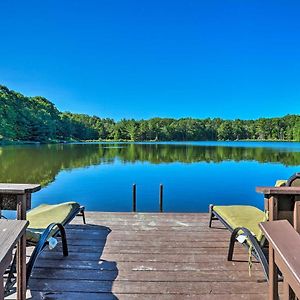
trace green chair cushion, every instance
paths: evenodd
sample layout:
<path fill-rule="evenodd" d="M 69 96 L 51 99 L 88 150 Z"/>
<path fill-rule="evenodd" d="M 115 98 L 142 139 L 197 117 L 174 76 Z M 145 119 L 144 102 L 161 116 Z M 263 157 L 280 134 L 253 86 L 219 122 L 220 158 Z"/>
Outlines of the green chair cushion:
<path fill-rule="evenodd" d="M 29 220 L 29 225 L 26 232 L 26 236 L 27 240 L 34 243 L 38 242 L 44 230 L 52 223 L 61 223 L 63 226 L 72 214 L 73 215 L 79 208 L 81 206 L 75 202 L 63 202 L 65 203 L 57 204 L 53 205 L 43 204 L 35 208 L 28 212 L 27 217 L 28 222 Z M 54 234 L 56 230 L 54 230 L 53 233 Z"/>
<path fill-rule="evenodd" d="M 246 228 L 255 235 L 259 242 L 262 238 L 261 231 L 259 227 L 259 223 L 266 220 L 266 216 L 264 212 L 257 208 L 253 206 L 239 205 L 234 205 L 232 206 L 213 206 L 213 210 L 221 216 L 231 228 L 244 227 Z"/>
<path fill-rule="evenodd" d="M 233 229 L 240 227 L 244 227 L 251 231 L 256 238 L 258 242 L 261 242 L 264 236 L 262 232 L 259 227 L 259 223 L 262 222 L 267 221 L 267 217 L 266 213 L 257 208 L 253 206 L 239 205 L 234 205 L 232 206 L 213 206 L 213 210 L 222 217 L 227 224 Z M 277 180 L 275 184 L 276 187 L 285 186 L 288 180 Z M 242 234 L 242 230 L 241 232 L 238 234 Z M 250 245 L 248 240 L 247 243 Z"/>
<path fill-rule="evenodd" d="M 278 187 L 285 186 L 287 182 L 287 180 L 277 180 L 275 184 L 275 187 Z"/>

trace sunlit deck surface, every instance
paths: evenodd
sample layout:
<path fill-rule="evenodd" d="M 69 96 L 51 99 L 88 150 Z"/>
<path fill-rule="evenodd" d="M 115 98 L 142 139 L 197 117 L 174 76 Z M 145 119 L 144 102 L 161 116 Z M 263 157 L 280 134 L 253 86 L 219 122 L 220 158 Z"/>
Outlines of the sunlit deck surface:
<path fill-rule="evenodd" d="M 266 299 L 267 295 L 267 284 L 264 279 L 261 267 L 258 263 L 254 263 L 251 277 L 249 277 L 247 251 L 239 244 L 236 249 L 235 262 L 227 262 L 226 258 L 228 246 L 229 232 L 219 223 L 215 220 L 213 229 L 208 229 L 208 214 L 166 213 L 111 213 L 87 212 L 87 225 L 82 225 L 82 220 L 78 217 L 68 226 L 67 231 L 70 252 L 67 258 L 62 257 L 59 245 L 55 250 L 43 252 L 38 260 L 29 285 L 32 299 L 163 299 Z"/>

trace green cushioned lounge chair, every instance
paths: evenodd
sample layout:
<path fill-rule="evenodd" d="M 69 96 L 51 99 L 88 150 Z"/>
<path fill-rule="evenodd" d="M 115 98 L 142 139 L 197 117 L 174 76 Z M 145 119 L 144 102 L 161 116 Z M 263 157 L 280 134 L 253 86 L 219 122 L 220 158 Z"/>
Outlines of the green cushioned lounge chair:
<path fill-rule="evenodd" d="M 26 283 L 28 283 L 32 270 L 39 254 L 52 242 L 54 242 L 53 247 L 56 245 L 56 237 L 60 237 L 62 241 L 63 256 L 68 256 L 68 250 L 66 234 L 64 227 L 72 221 L 77 215 L 83 217 L 83 222 L 85 225 L 85 208 L 77 203 L 75 202 L 64 202 L 64 203 L 52 205 L 43 204 L 33 209 L 27 213 L 27 220 L 29 221 L 29 225 L 26 231 L 27 246 L 35 246 L 33 251 L 27 264 L 26 277 Z M 14 274 L 15 272 L 16 254 L 9 272 L 8 279 L 5 288 L 6 294 L 10 294 L 11 290 L 15 283 L 15 278 Z"/>
<path fill-rule="evenodd" d="M 213 220 L 219 220 L 225 227 L 231 231 L 231 235 L 228 253 L 228 260 L 231 261 L 233 257 L 234 247 L 235 243 L 237 240 L 249 249 L 250 247 L 251 254 L 261 263 L 266 278 L 268 281 L 268 271 L 267 242 L 259 227 L 259 223 L 262 222 L 267 221 L 268 218 L 267 213 L 253 206 L 244 205 L 218 206 L 210 205 L 209 210 L 209 227 L 211 227 Z M 300 182 L 300 173 L 296 173 L 287 180 L 278 180 L 274 186 L 299 186 Z"/>

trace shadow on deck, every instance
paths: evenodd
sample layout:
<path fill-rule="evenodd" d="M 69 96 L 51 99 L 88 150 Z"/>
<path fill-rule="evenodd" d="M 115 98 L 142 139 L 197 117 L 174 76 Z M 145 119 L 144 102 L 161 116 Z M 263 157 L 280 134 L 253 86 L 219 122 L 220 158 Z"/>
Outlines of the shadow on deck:
<path fill-rule="evenodd" d="M 86 296 L 89 299 L 118 299 L 112 292 L 113 283 L 118 275 L 117 262 L 105 260 L 101 258 L 105 247 L 107 238 L 111 231 L 109 227 L 97 225 L 88 224 L 86 225 L 69 225 L 67 232 L 69 244 L 69 255 L 67 258 L 62 256 L 62 249 L 60 244 L 53 250 L 44 251 L 39 258 L 29 284 L 32 299 L 84 299 Z"/>
<path fill-rule="evenodd" d="M 82 225 L 81 220 L 77 219 L 67 227 L 67 231 L 69 246 L 69 257 L 63 257 L 60 251 L 60 244 L 53 250 L 44 251 L 39 258 L 31 278 L 29 286 L 32 299 L 135 299 L 160 299 L 164 300 L 179 299 L 267 299 L 267 283 L 263 281 L 263 274 L 259 264 L 255 263 L 252 270 L 252 276 L 249 277 L 247 252 L 243 247 L 237 246 L 233 262 L 226 261 L 229 237 L 229 232 L 219 223 L 215 221 L 214 228 L 209 229 L 207 225 L 208 214 L 144 213 L 111 213 L 87 212 L 87 225 Z"/>

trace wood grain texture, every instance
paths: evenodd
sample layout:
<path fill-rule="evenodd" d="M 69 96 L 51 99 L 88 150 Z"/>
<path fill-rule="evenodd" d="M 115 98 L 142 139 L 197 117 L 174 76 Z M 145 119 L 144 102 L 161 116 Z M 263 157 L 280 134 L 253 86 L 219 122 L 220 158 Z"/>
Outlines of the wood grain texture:
<path fill-rule="evenodd" d="M 1 277 L 0 283 L 1 287 L 0 288 L 0 299 L 3 299 L 4 294 L 3 283 L 3 275 L 6 269 L 10 264 L 12 257 L 12 252 L 18 240 L 24 236 L 25 231 L 28 225 L 28 221 L 14 220 L 6 220 L 0 219 L 0 246 L 1 244 L 0 251 L 0 279 Z M 23 298 L 19 297 L 18 299 L 25 299 L 25 297 Z M 26 288 L 25 291 L 26 293 Z"/>
<path fill-rule="evenodd" d="M 11 252 L 21 235 L 24 233 L 28 223 L 27 221 L 15 220 L 10 220 L 0 219 L 0 246 L 1 244 L 0 251 L 0 265 L 5 258 L 7 254 L 7 253 Z"/>
<path fill-rule="evenodd" d="M 27 289 L 26 282 L 26 235 L 22 235 L 19 240 L 17 244 L 17 299 L 20 300 L 26 299 L 26 287 Z M 17 219 L 20 220 L 26 220 L 26 208 L 27 196 L 28 195 L 24 194 L 22 195 L 18 195 L 17 198 L 18 198 L 17 205 Z"/>
<path fill-rule="evenodd" d="M 32 299 L 125 299 L 156 299 L 160 300 L 183 299 L 234 299 L 267 299 L 267 286 L 259 263 L 254 261 L 251 278 L 248 272 L 248 253 L 242 246 L 237 245 L 236 250 L 235 261 L 227 262 L 227 252 L 230 233 L 217 221 L 213 221 L 212 229 L 208 229 L 208 214 L 176 214 L 166 213 L 152 214 L 114 213 L 86 212 L 87 225 L 83 225 L 80 218 L 76 218 L 67 228 L 69 251 L 69 257 L 62 256 L 60 243 L 54 250 L 45 250 L 38 259 L 29 283 Z"/>
<path fill-rule="evenodd" d="M 300 297 L 300 257 L 299 253 L 300 245 L 300 238 L 299 234 L 291 225 L 288 221 L 284 220 L 269 222 L 265 222 L 259 225 L 261 228 L 269 242 L 275 257 L 275 262 L 281 271 L 285 280 L 285 285 L 289 284 L 293 289 L 297 296 Z M 277 287 L 275 285 L 274 289 L 277 291 Z M 270 286 L 274 283 L 270 282 Z M 270 272 L 274 270 L 270 270 Z"/>
<path fill-rule="evenodd" d="M 0 183 L 0 194 L 15 194 L 19 195 L 29 193 L 33 193 L 40 190 L 41 188 L 42 187 L 38 184 L 14 184 Z"/>
<path fill-rule="evenodd" d="M 266 195 L 300 195 L 300 187 L 290 187 L 284 186 L 282 187 L 258 187 L 256 188 L 256 192 L 262 193 Z"/>
<path fill-rule="evenodd" d="M 300 233 L 300 201 L 296 201 L 295 204 L 293 214 L 293 225 L 295 230 L 299 233 Z"/>

